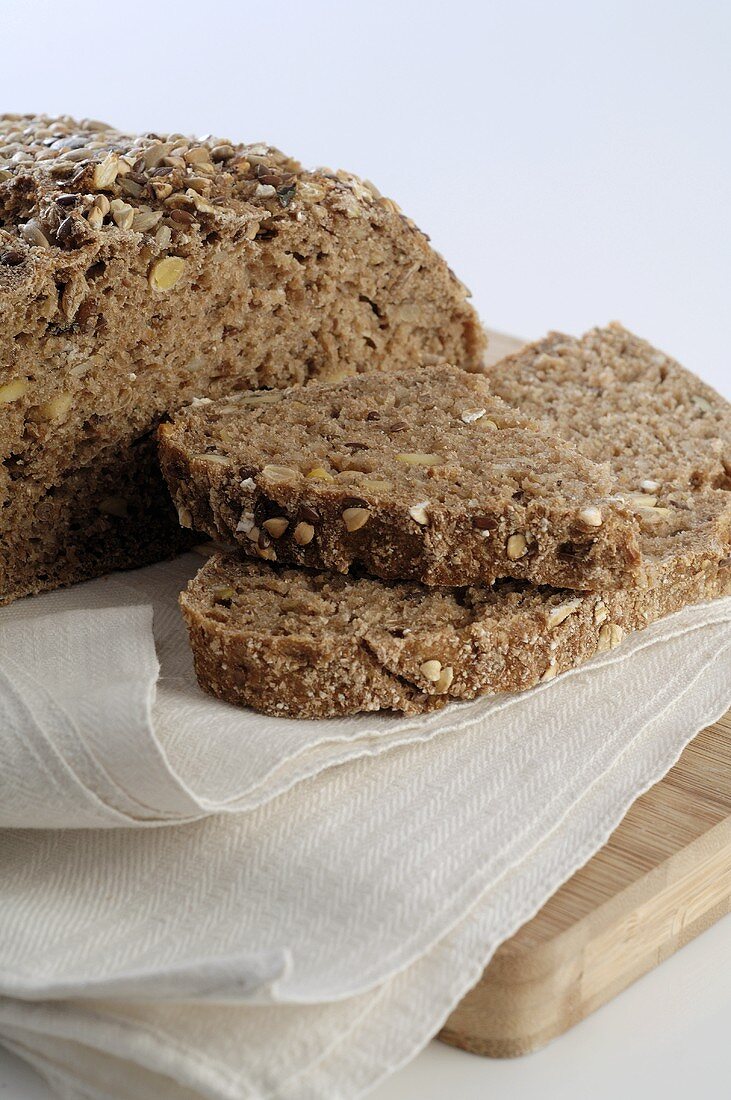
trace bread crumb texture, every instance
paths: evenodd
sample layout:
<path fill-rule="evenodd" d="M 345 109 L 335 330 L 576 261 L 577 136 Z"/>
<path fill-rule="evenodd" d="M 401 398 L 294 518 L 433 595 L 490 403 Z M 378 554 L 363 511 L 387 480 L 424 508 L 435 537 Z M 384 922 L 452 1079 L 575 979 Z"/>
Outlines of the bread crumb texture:
<path fill-rule="evenodd" d="M 385 708 L 412 714 L 443 706 L 447 700 L 529 688 L 620 644 L 628 634 L 687 605 L 731 593 L 731 406 L 718 394 L 666 356 L 615 324 L 577 339 L 555 333 L 496 365 L 489 373 L 491 389 L 512 406 L 541 419 L 589 459 L 608 462 L 615 492 L 637 516 L 643 565 L 642 584 L 599 592 L 575 591 L 505 579 L 490 586 L 428 588 L 421 584 L 299 569 L 244 560 L 234 554 L 214 555 L 181 597 L 201 686 L 222 698 L 274 714 L 296 717 L 323 717 Z"/>
<path fill-rule="evenodd" d="M 174 500 L 192 516 L 193 527 L 238 544 L 249 555 L 345 572 L 354 564 L 383 579 L 410 579 L 441 585 L 489 584 L 505 576 L 580 589 L 605 589 L 632 583 L 640 576 L 639 526 L 634 510 L 616 496 L 608 465 L 590 460 L 560 437 L 552 426 L 541 423 L 494 396 L 485 378 L 443 365 L 388 375 L 362 375 L 333 383 L 315 383 L 274 393 L 245 393 L 184 411 L 160 428 L 161 460 Z M 302 521 L 314 527 L 314 537 L 303 547 L 294 536 Z"/>
<path fill-rule="evenodd" d="M 451 360 L 476 370 L 482 363 L 484 335 L 463 287 L 414 224 L 372 186 L 344 172 L 310 171 L 266 144 L 241 145 L 217 138 L 193 139 L 180 134 L 126 135 L 99 121 L 3 114 L 0 118 L 0 503 L 4 512 L 0 548 L 0 601 L 170 555 L 185 542 L 156 465 L 154 430 L 162 418 L 194 400 L 254 387 L 276 388 L 314 378 Z"/>

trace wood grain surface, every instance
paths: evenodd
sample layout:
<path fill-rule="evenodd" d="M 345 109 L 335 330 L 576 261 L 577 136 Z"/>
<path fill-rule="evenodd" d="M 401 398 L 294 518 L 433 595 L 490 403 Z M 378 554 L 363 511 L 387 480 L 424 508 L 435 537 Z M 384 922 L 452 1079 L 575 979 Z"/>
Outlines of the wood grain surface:
<path fill-rule="evenodd" d="M 480 980 L 450 1017 L 439 1038 L 456 1046 L 491 1057 L 513 1057 L 538 1048 L 588 1015 L 731 910 L 731 712 L 696 737 L 667 776 L 635 802 L 606 845 L 550 899 L 541 911 L 497 951 Z"/>

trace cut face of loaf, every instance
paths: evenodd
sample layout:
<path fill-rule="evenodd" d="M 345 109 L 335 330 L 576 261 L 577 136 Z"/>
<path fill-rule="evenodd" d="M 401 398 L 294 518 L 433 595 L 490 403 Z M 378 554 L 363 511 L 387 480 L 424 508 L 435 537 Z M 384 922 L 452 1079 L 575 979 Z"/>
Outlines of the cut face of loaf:
<path fill-rule="evenodd" d="M 634 582 L 640 570 L 637 521 L 627 505 L 612 498 L 614 484 L 606 467 L 583 458 L 573 447 L 492 394 L 484 378 L 443 365 L 384 376 L 364 375 L 334 383 L 313 383 L 277 393 L 242 394 L 185 410 L 160 429 L 161 463 L 183 524 L 239 545 L 249 556 L 346 572 L 354 563 L 377 577 L 444 585 L 487 584 L 506 576 L 580 589 L 610 588 Z"/>
<path fill-rule="evenodd" d="M 543 417 L 590 458 L 608 457 L 612 474 L 640 521 L 645 585 L 593 594 L 502 581 L 491 588 L 429 589 L 417 585 L 283 569 L 227 557 L 212 560 L 181 597 L 201 687 L 235 703 L 244 703 L 273 714 L 314 717 L 385 708 L 415 712 L 442 705 L 448 700 L 529 687 L 620 643 L 625 635 L 687 605 L 731 593 L 731 484 L 728 458 L 731 439 L 731 407 L 722 397 L 677 364 L 616 325 L 576 339 L 555 334 L 491 368 L 491 384 L 506 400 Z"/>
<path fill-rule="evenodd" d="M 272 148 L 171 135 L 132 137 L 95 122 L 24 116 L 0 116 L 0 601 L 171 554 L 182 536 L 157 467 L 153 434 L 161 418 L 204 394 L 216 396 L 239 388 L 284 386 L 309 379 L 448 359 L 478 369 L 485 339 L 465 290 L 415 226 L 370 186 L 345 173 L 311 172 Z"/>

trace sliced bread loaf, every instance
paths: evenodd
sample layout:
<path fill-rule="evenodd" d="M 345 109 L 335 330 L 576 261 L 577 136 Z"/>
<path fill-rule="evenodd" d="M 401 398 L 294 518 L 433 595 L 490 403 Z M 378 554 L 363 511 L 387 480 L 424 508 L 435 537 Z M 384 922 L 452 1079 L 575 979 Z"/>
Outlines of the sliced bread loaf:
<path fill-rule="evenodd" d="M 190 632 L 200 686 L 234 703 L 245 703 L 271 714 L 316 717 L 386 708 L 415 712 L 442 705 L 446 700 L 529 687 L 620 643 L 625 635 L 689 604 L 731 593 L 731 484 L 729 472 L 731 405 L 683 368 L 617 326 L 587 334 L 582 340 L 554 335 L 492 368 L 492 385 L 509 400 L 547 417 L 590 458 L 608 456 L 611 469 L 640 522 L 645 585 L 593 594 L 504 581 L 493 586 L 443 589 L 273 567 L 228 556 L 213 558 L 191 583 L 181 602 Z"/>
<path fill-rule="evenodd" d="M 628 506 L 612 497 L 614 484 L 607 467 L 585 459 L 574 447 L 492 394 L 483 377 L 442 365 L 384 376 L 363 375 L 334 383 L 316 383 L 283 391 L 244 394 L 187 409 L 159 429 L 161 464 L 183 524 L 240 545 L 249 556 L 346 572 L 354 564 L 383 579 L 414 579 L 426 584 L 461 585 L 511 577 L 581 589 L 606 589 L 633 582 L 641 568 L 637 523 Z"/>
<path fill-rule="evenodd" d="M 218 395 L 236 388 L 285 386 L 312 377 L 450 359 L 476 369 L 481 365 L 484 337 L 465 290 L 409 219 L 372 187 L 345 173 L 310 172 L 268 145 L 234 145 L 225 140 L 187 138 L 179 134 L 131 136 L 90 120 L 4 115 L 0 117 L 0 506 L 3 515 L 0 545 L 0 601 L 171 554 L 182 536 L 156 461 L 154 429 L 161 418 L 203 394 Z"/>

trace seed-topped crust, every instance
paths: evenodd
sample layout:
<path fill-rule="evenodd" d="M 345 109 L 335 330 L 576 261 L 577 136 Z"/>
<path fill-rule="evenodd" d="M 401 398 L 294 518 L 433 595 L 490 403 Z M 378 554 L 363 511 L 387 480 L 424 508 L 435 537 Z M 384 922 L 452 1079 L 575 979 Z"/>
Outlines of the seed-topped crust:
<path fill-rule="evenodd" d="M 316 186 L 307 180 L 299 163 L 265 144 L 240 145 L 216 138 L 199 139 L 179 134 L 128 135 L 102 122 L 63 117 L 0 115 L 0 179 L 5 207 L 15 216 L 10 231 L 36 247 L 77 248 L 114 225 L 156 238 L 162 226 L 168 229 L 171 239 L 191 228 L 209 228 L 233 213 L 249 215 L 252 224 L 260 222 L 260 213 L 274 213 L 308 197 L 308 187 Z M 331 177 L 337 187 L 338 176 Z"/>
<path fill-rule="evenodd" d="M 239 145 L 218 138 L 195 139 L 179 134 L 127 135 L 101 122 L 2 114 L 0 122 L 0 503 L 4 521 L 0 550 L 0 601 L 168 555 L 181 544 L 174 513 L 157 467 L 152 431 L 163 417 L 194 400 L 250 387 L 281 387 L 311 378 L 455 358 L 473 370 L 481 367 L 485 337 L 463 287 L 409 219 L 371 186 L 344 172 L 310 171 L 268 145 Z M 111 496 L 125 501 L 125 520 L 100 506 Z"/>
<path fill-rule="evenodd" d="M 282 392 L 274 402 L 259 403 L 257 394 L 243 394 L 186 410 L 160 429 L 161 463 L 174 500 L 190 512 L 194 527 L 238 544 L 253 557 L 259 553 L 246 527 L 277 516 L 288 523 L 276 545 L 276 561 L 346 571 L 354 564 L 383 579 L 415 579 L 428 584 L 488 583 L 506 576 L 580 589 L 605 588 L 633 582 L 640 570 L 637 522 L 627 504 L 613 498 L 614 484 L 606 467 L 583 459 L 576 450 L 492 394 L 484 378 L 442 365 L 384 376 L 361 376 L 336 383 L 314 383 Z M 295 533 L 303 519 L 315 529 L 304 550 Z"/>

